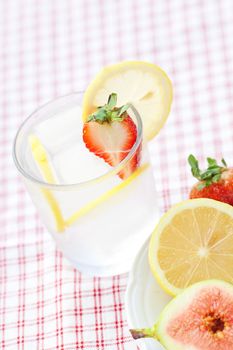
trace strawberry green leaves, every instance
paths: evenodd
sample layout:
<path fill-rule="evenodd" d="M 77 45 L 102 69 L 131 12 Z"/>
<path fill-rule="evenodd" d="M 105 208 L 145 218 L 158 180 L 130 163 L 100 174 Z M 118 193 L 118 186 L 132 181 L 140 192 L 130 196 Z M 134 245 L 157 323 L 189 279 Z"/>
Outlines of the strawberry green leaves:
<path fill-rule="evenodd" d="M 188 158 L 188 161 L 191 167 L 191 171 L 193 176 L 197 178 L 199 180 L 201 179 L 200 176 L 201 171 L 200 173 L 200 171 L 198 162 L 196 158 L 191 154 L 190 154 Z"/>
<path fill-rule="evenodd" d="M 117 101 L 117 93 L 113 93 L 109 95 L 108 102 L 103 106 L 98 107 L 97 110 L 88 117 L 87 122 L 94 121 L 95 121 L 101 124 L 106 123 L 110 123 L 114 121 L 118 121 L 121 122 L 125 117 L 125 113 L 129 107 L 129 104 L 126 104 L 120 107 L 116 107 Z"/>
<path fill-rule="evenodd" d="M 202 181 L 197 185 L 198 190 L 200 190 L 211 185 L 213 183 L 217 183 L 221 178 L 221 174 L 225 171 L 227 170 L 227 165 L 225 160 L 223 158 L 221 161 L 222 165 L 218 165 L 215 159 L 207 157 L 208 168 L 206 170 L 202 171 L 200 170 L 198 161 L 191 153 L 188 158 L 188 162 L 191 167 L 191 169 L 192 175 L 200 181 Z"/>
<path fill-rule="evenodd" d="M 116 106 L 117 100 L 117 94 L 115 93 L 113 93 L 109 95 L 107 105 L 108 108 L 112 109 Z"/>

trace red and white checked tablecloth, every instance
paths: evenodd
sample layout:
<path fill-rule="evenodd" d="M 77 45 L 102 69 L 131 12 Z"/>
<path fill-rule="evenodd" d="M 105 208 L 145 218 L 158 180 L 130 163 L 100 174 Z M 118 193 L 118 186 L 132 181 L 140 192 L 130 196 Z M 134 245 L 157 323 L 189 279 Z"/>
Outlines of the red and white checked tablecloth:
<path fill-rule="evenodd" d="M 186 159 L 191 152 L 203 160 L 208 156 L 219 157 L 223 155 L 229 164 L 233 163 L 233 0 L 227 0 L 62 0 L 1 0 L 0 8 L 0 174 L 0 349 L 50 350 L 97 349 L 111 350 L 138 349 L 128 331 L 124 308 L 124 297 L 128 274 L 107 278 L 91 278 L 76 272 L 56 249 L 53 242 L 40 221 L 35 209 L 19 178 L 13 163 L 11 154 L 14 135 L 21 122 L 39 105 L 57 96 L 84 89 L 93 76 L 103 65 L 126 59 L 140 59 L 155 62 L 168 72 L 174 84 L 174 101 L 171 116 L 164 129 L 150 145 L 150 149 L 162 212 L 176 202 L 187 197 L 188 188 L 192 182 Z"/>

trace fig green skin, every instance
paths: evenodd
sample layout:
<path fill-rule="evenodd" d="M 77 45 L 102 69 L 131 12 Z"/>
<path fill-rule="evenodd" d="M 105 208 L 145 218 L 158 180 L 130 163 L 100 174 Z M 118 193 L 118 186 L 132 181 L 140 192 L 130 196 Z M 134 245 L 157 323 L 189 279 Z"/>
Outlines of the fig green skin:
<path fill-rule="evenodd" d="M 196 283 L 190 286 L 169 302 L 161 313 L 156 324 L 151 328 L 134 329 L 130 330 L 131 333 L 134 339 L 145 338 L 153 338 L 160 342 L 167 350 L 194 350 L 197 348 L 191 345 L 177 343 L 177 341 L 172 338 L 168 335 L 166 331 L 166 327 L 169 321 L 182 311 L 186 306 L 190 306 L 192 304 L 192 300 L 199 294 L 197 293 L 203 289 L 201 288 L 211 287 L 215 286 L 221 288 L 223 291 L 228 292 L 233 296 L 233 286 L 229 283 L 219 280 L 212 279 L 214 280 L 207 280 Z"/>

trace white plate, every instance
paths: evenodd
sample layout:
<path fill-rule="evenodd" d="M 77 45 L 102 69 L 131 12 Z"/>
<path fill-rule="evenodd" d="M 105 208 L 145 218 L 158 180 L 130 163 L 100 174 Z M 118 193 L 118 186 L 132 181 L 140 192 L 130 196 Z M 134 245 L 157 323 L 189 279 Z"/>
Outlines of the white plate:
<path fill-rule="evenodd" d="M 130 273 L 126 292 L 125 303 L 126 312 L 129 328 L 138 328 L 151 327 L 156 321 L 160 313 L 164 307 L 172 298 L 166 294 L 156 282 L 150 270 L 148 262 L 148 248 L 149 240 L 147 240 L 137 255 Z M 140 350 L 157 350 L 164 349 L 161 344 L 153 339 L 141 339 L 137 341 L 140 346 Z"/>

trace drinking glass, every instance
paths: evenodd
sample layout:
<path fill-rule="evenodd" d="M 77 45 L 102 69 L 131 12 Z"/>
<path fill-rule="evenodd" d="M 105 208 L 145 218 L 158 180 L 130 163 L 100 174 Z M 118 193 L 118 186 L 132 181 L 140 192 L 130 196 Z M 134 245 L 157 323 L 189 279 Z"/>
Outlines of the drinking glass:
<path fill-rule="evenodd" d="M 39 213 L 43 223 L 54 239 L 58 248 L 71 263 L 75 267 L 82 272 L 98 276 L 105 276 L 117 274 L 128 271 L 137 252 L 143 243 L 151 233 L 154 227 L 158 212 L 156 191 L 146 141 L 143 137 L 143 130 L 141 117 L 132 104 L 127 111 L 137 126 L 137 138 L 134 145 L 126 157 L 116 167 L 111 167 L 102 160 L 93 154 L 85 147 L 82 137 L 82 126 L 81 109 L 83 93 L 73 93 L 66 96 L 60 97 L 40 107 L 28 117 L 20 127 L 15 138 L 13 150 L 14 161 L 21 175 L 27 189 Z M 125 169 L 137 151 L 141 152 L 140 163 L 135 171 L 123 180 L 117 175 L 120 171 Z"/>

